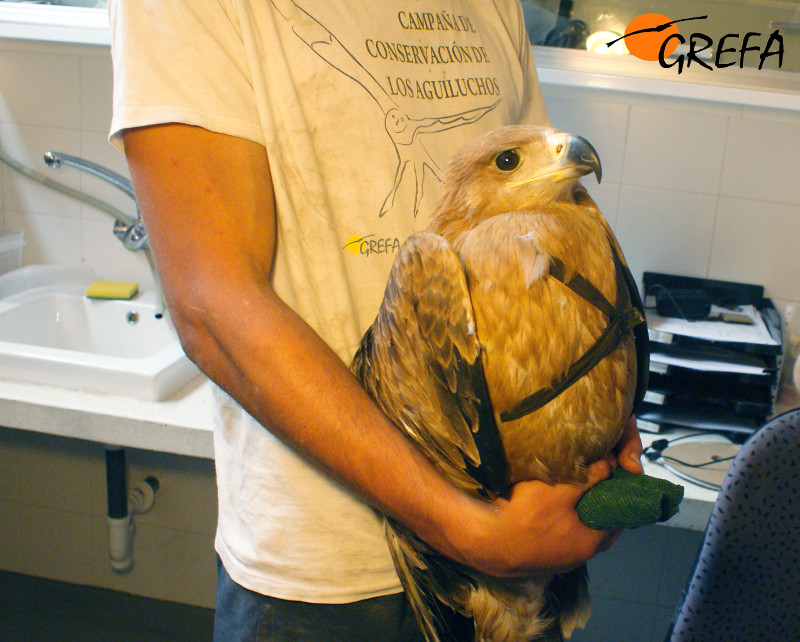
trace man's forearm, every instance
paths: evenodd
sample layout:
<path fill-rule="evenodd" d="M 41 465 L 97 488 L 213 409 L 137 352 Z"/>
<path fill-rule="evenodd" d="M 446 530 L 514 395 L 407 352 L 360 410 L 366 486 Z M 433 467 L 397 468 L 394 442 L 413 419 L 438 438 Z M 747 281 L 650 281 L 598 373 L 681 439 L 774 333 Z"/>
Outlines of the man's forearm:
<path fill-rule="evenodd" d="M 216 292 L 205 303 L 192 302 L 193 318 L 180 321 L 187 352 L 200 367 L 264 426 L 367 500 L 371 504 L 405 523 L 433 546 L 451 557 L 462 556 L 451 539 L 469 539 L 469 523 L 462 523 L 465 513 L 482 509 L 476 500 L 463 495 L 443 479 L 418 449 L 385 416 L 370 399 L 350 371 L 311 328 L 272 293 L 259 288 L 247 294 L 230 285 L 192 289 Z"/>

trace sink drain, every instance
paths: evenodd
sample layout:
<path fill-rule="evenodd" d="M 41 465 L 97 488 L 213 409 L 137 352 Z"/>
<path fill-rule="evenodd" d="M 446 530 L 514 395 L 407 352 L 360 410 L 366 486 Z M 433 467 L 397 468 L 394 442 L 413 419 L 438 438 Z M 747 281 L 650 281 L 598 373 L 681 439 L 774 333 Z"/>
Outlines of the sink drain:
<path fill-rule="evenodd" d="M 126 320 L 128 324 L 133 325 L 137 324 L 140 320 L 140 314 L 134 310 L 130 310 L 126 315 Z"/>

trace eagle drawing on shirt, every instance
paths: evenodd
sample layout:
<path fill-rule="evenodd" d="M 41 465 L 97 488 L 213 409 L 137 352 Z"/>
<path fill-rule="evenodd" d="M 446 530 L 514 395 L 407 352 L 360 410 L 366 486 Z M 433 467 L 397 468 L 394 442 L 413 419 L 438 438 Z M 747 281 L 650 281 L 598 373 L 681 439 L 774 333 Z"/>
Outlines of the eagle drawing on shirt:
<path fill-rule="evenodd" d="M 333 67 L 362 86 L 378 104 L 383 112 L 386 131 L 394 146 L 398 159 L 392 186 L 381 207 L 379 216 L 383 217 L 392 210 L 396 195 L 406 181 L 414 181 L 414 200 L 413 215 L 417 216 L 424 191 L 424 184 L 427 168 L 437 181 L 442 182 L 442 169 L 429 153 L 420 135 L 428 133 L 437 133 L 477 121 L 498 106 L 500 99 L 489 105 L 442 117 L 413 118 L 404 113 L 388 95 L 385 90 L 341 42 L 337 37 L 293 0 L 271 0 L 273 5 L 287 22 L 292 25 L 292 32 L 321 58 Z"/>

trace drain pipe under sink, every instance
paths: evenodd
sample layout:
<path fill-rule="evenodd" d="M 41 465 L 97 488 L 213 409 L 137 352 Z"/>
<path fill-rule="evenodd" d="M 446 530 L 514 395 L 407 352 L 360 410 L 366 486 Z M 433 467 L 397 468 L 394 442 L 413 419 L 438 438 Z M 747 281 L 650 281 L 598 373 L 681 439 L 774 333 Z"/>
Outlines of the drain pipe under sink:
<path fill-rule="evenodd" d="M 105 445 L 105 452 L 108 511 L 107 521 L 110 563 L 112 570 L 118 573 L 127 573 L 133 568 L 132 548 L 134 532 L 133 514 L 144 513 L 151 509 L 155 500 L 155 494 L 160 484 L 155 477 L 149 476 L 129 490 L 128 489 L 124 447 L 109 445 Z"/>

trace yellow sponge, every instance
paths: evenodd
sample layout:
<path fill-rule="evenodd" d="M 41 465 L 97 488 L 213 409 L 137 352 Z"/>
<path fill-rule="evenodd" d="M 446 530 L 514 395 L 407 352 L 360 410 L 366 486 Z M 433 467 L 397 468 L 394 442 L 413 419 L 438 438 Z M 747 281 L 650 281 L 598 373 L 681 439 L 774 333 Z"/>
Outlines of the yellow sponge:
<path fill-rule="evenodd" d="M 132 298 L 138 291 L 138 283 L 134 282 L 125 282 L 98 280 L 86 288 L 86 296 L 90 298 L 105 299 L 118 299 L 127 300 Z"/>

